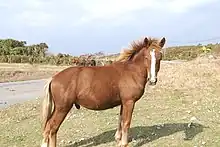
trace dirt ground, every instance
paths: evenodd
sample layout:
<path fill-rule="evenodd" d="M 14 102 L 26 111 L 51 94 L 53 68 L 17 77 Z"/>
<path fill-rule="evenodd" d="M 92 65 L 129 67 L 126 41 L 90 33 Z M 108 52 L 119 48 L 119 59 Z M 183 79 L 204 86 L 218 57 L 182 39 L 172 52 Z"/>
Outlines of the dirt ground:
<path fill-rule="evenodd" d="M 41 79 L 50 77 L 50 76 L 59 71 L 67 67 L 68 66 L 62 66 L 44 65 L 39 65 L 21 64 L 14 63 L 12 64 L 4 63 L 0 63 L 0 82 L 20 81 L 26 80 Z"/>
<path fill-rule="evenodd" d="M 146 86 L 146 91 L 141 100 L 137 102 L 134 110 L 130 132 L 130 147 L 216 147 L 220 146 L 220 70 L 220 59 L 197 58 L 196 60 L 180 64 L 162 63 L 159 75 L 158 84 L 154 87 Z M 68 115 L 61 127 L 58 133 L 58 142 L 60 146 L 67 147 L 89 147 L 93 146 L 102 147 L 112 147 L 116 146 L 114 139 L 114 134 L 116 130 L 118 122 L 119 107 L 103 111 L 93 111 L 82 108 L 78 110 L 74 107 Z M 17 104 L 0 111 L 0 147 L 24 147 L 29 146 L 36 147 L 40 145 L 42 137 L 41 135 L 40 110 L 41 98 L 21 104 Z"/>

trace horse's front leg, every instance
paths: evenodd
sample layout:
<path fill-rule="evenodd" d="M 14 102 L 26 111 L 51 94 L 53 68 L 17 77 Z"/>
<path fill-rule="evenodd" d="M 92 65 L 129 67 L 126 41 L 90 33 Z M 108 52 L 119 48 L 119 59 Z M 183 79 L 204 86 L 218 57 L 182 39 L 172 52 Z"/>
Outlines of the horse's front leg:
<path fill-rule="evenodd" d="M 118 126 L 117 130 L 115 134 L 115 139 L 117 142 L 118 144 L 121 140 L 122 134 L 122 113 L 123 107 L 121 104 L 119 118 L 118 122 Z"/>
<path fill-rule="evenodd" d="M 123 104 L 122 119 L 122 135 L 121 142 L 120 146 L 123 147 L 127 147 L 128 145 L 128 132 L 130 127 L 132 116 L 133 111 L 135 103 L 133 100 L 127 100 L 129 101 L 125 101 Z"/>

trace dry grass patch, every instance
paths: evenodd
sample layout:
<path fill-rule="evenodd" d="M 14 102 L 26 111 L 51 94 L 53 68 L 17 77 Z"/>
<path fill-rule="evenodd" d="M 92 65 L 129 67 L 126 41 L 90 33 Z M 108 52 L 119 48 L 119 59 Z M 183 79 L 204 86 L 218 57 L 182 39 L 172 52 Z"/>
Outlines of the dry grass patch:
<path fill-rule="evenodd" d="M 130 136 L 131 140 L 130 147 L 145 147 L 149 146 L 172 147 L 206 147 L 211 147 L 220 146 L 220 94 L 220 59 L 212 60 L 205 58 L 200 58 L 196 60 L 179 64 L 173 64 L 163 63 L 159 76 L 159 83 L 154 87 L 146 87 L 146 91 L 142 99 L 136 103 L 131 125 Z M 115 146 L 114 136 L 117 126 L 119 107 L 116 108 L 97 112 L 82 108 L 81 110 L 72 109 L 63 123 L 58 133 L 58 141 L 60 146 L 73 147 L 97 146 L 98 147 Z M 40 99 L 37 100 L 15 105 L 0 111 L 0 147 L 7 147 L 14 146 L 21 147 L 31 146 L 38 147 L 42 139 L 39 114 L 40 110 Z"/>
<path fill-rule="evenodd" d="M 29 80 L 38 79 L 47 78 L 59 71 L 67 67 L 69 66 L 64 66 L 46 65 L 37 65 L 13 63 L 12 64 L 4 63 L 0 63 L 0 82 L 18 81 Z"/>

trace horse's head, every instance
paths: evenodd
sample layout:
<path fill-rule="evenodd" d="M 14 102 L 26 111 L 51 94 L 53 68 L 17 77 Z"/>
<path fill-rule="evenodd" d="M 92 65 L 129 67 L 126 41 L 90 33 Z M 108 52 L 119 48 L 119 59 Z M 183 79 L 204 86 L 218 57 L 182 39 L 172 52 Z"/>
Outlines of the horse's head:
<path fill-rule="evenodd" d="M 140 63 L 141 62 L 140 66 L 144 64 L 144 67 L 147 71 L 147 77 L 150 85 L 155 85 L 157 82 L 157 75 L 160 69 L 160 62 L 162 59 L 162 49 L 166 41 L 165 37 L 160 40 L 153 38 L 149 38 L 149 40 L 146 36 L 143 41 L 135 42 L 132 43 L 130 49 L 127 49 L 120 53 L 120 55 L 116 60 L 116 62 L 123 62 L 132 61 Z M 144 59 L 144 63 L 142 62 Z"/>
<path fill-rule="evenodd" d="M 162 49 L 166 41 L 167 40 L 163 37 L 162 39 L 158 41 L 159 40 L 153 39 L 153 40 L 146 38 L 145 37 L 144 42 L 146 45 L 146 50 L 144 51 L 145 61 L 146 66 L 147 64 L 148 77 L 149 85 L 156 85 L 157 81 L 157 75 L 160 69 L 160 62 L 162 59 Z"/>

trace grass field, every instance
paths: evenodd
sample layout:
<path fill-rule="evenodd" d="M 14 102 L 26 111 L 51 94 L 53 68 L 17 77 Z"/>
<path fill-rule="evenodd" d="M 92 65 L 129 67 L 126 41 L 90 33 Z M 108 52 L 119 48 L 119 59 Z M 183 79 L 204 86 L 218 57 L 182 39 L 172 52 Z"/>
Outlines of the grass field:
<path fill-rule="evenodd" d="M 146 91 L 142 99 L 136 103 L 135 109 L 133 115 L 130 133 L 130 147 L 206 147 L 220 147 L 220 59 L 197 58 L 199 59 L 179 64 L 173 63 L 172 64 L 164 63 L 161 66 L 161 70 L 159 74 L 159 83 L 154 87 L 146 86 Z M 82 108 L 78 111 L 74 107 L 68 115 L 61 127 L 58 133 L 58 142 L 60 146 L 67 147 L 89 147 L 93 146 L 102 147 L 112 147 L 116 146 L 114 139 L 114 134 L 117 128 L 118 120 L 119 107 L 103 111 L 97 112 Z M 42 137 L 41 135 L 40 116 L 39 117 L 41 98 L 36 100 L 27 102 L 23 104 L 17 104 L 0 111 L 0 147 L 36 147 L 40 145 Z"/>
<path fill-rule="evenodd" d="M 0 82 L 18 81 L 27 80 L 40 79 L 49 77 L 53 74 L 67 67 L 68 66 L 43 65 L 36 65 L 26 64 L 10 63 L 12 64 L 4 63 L 0 63 Z"/>

